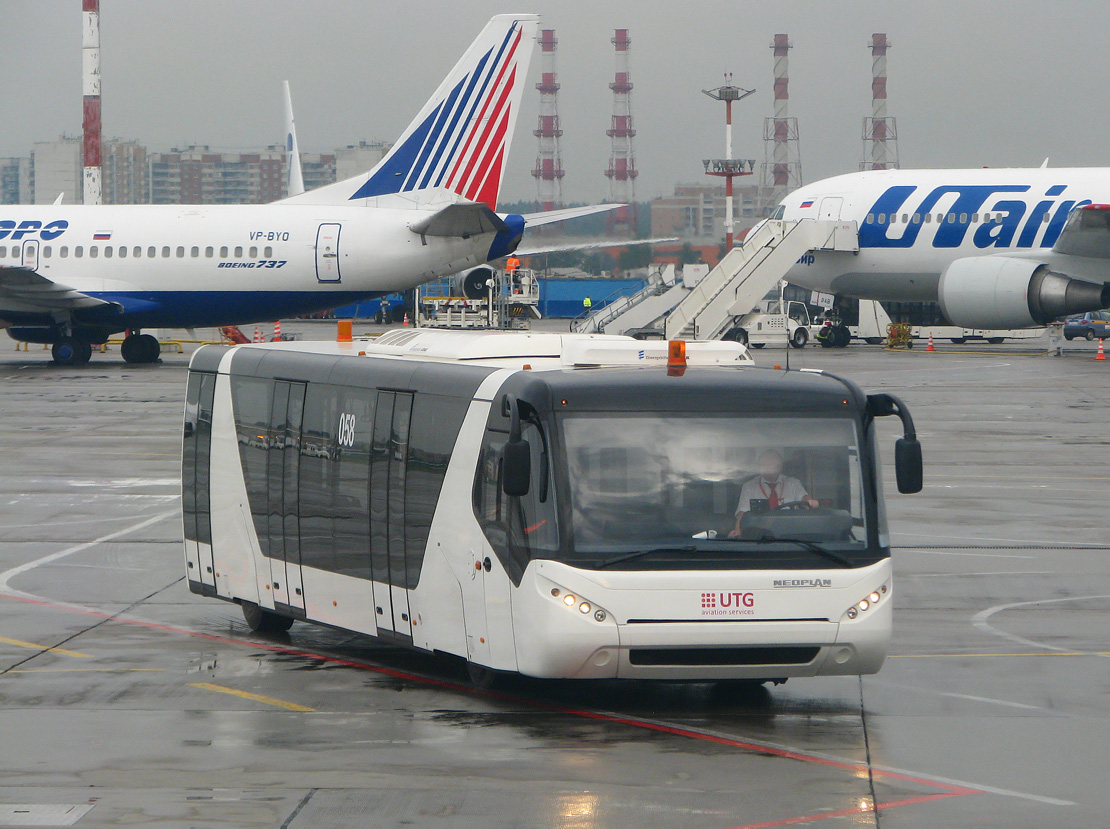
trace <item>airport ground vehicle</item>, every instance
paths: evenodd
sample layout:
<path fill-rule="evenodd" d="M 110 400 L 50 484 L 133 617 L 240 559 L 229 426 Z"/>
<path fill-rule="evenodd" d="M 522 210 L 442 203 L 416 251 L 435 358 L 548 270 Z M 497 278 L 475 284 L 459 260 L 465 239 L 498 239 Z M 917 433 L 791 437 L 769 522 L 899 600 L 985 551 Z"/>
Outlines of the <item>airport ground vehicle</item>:
<path fill-rule="evenodd" d="M 814 331 L 808 308 L 804 303 L 795 301 L 786 301 L 786 314 L 782 312 L 782 300 L 762 301 L 758 307 L 739 319 L 725 338 L 760 348 L 769 343 L 782 343 L 788 340 L 793 348 L 803 348 L 809 341 Z"/>
<path fill-rule="evenodd" d="M 1110 336 L 1110 310 L 1089 312 L 1066 319 L 1062 335 L 1069 341 L 1081 336 L 1089 341 L 1096 339 L 1104 339 Z"/>
<path fill-rule="evenodd" d="M 190 591 L 239 603 L 252 628 L 285 629 L 299 618 L 466 660 L 476 681 L 502 670 L 540 677 L 779 680 L 794 676 L 870 673 L 882 666 L 890 636 L 893 585 L 873 426 L 876 416 L 899 415 L 906 430 L 897 450 L 900 491 L 920 490 L 920 452 L 906 408 L 889 395 L 866 395 L 851 382 L 819 372 L 758 369 L 740 344 L 724 342 L 646 342 L 618 336 L 394 330 L 371 342 L 203 346 L 192 358 L 186 399 L 182 475 L 186 570 Z M 732 539 L 741 490 L 768 449 L 775 449 L 821 507 L 752 502 Z"/>

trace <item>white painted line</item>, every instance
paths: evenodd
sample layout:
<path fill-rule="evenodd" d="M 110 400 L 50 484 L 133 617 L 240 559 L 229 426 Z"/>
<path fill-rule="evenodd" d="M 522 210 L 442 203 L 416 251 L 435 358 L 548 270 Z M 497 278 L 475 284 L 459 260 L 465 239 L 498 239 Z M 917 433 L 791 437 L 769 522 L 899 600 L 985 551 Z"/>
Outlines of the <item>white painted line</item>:
<path fill-rule="evenodd" d="M 1001 630 L 989 624 L 986 620 L 996 613 L 1017 608 L 1076 601 L 1110 599 L 1110 595 L 1093 595 L 1039 600 L 998 605 L 979 612 L 972 617 L 972 624 L 981 631 L 994 635 L 1025 646 L 1058 652 L 1081 653 L 1100 658 L 1110 658 L 1107 654 L 1103 653 L 1087 651 L 1072 647 L 1062 647 L 1024 638 Z"/>
<path fill-rule="evenodd" d="M 952 573 L 922 573 L 918 574 L 906 573 L 902 573 L 899 577 L 900 579 L 929 578 L 959 578 L 975 576 L 1012 576 L 1045 575 L 1052 574 L 1056 571 L 985 571 L 983 572 L 961 573 L 954 572 Z"/>
<path fill-rule="evenodd" d="M 100 537 L 94 540 L 71 546 L 60 551 L 25 563 L 16 567 L 0 573 L 0 593 L 16 596 L 35 598 L 40 598 L 11 588 L 9 584 L 10 580 L 37 567 L 54 562 L 103 543 L 131 533 L 162 521 L 179 514 L 177 509 L 165 512 Z"/>
<path fill-rule="evenodd" d="M 1036 556 L 1015 554 L 989 553 L 946 551 L 930 550 L 915 548 L 911 546 L 904 547 L 896 547 L 896 551 L 901 554 L 910 553 L 924 555 L 967 557 L 1005 558 L 1012 559 L 1024 559 L 1031 560 L 1037 558 Z"/>

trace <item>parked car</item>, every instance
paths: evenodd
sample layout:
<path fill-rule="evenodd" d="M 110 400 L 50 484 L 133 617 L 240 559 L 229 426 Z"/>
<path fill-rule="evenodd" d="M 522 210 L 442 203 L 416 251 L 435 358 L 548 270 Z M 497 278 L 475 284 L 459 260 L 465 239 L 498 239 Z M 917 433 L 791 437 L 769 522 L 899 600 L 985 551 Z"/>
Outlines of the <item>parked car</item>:
<path fill-rule="evenodd" d="M 1110 338 L 1110 310 L 1088 312 L 1067 318 L 1063 330 L 1063 334 L 1066 340 L 1072 340 L 1078 337 L 1082 337 L 1089 341 L 1096 339 L 1103 339 Z"/>

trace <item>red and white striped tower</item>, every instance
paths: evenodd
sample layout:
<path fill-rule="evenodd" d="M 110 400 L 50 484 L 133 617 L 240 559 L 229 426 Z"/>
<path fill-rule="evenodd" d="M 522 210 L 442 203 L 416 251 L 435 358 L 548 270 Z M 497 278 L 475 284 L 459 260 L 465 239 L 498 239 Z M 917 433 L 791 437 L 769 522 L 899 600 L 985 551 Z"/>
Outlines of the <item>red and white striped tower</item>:
<path fill-rule="evenodd" d="M 869 44 L 872 54 L 872 99 L 873 109 L 872 116 L 864 118 L 863 126 L 864 158 L 860 166 L 860 170 L 874 170 L 895 169 L 899 167 L 897 148 L 897 138 L 896 119 L 887 115 L 887 50 L 890 44 L 885 33 L 874 33 Z"/>
<path fill-rule="evenodd" d="M 83 31 L 82 68 L 83 102 L 83 204 L 100 204 L 102 193 L 101 148 L 101 105 L 99 0 L 82 0 Z"/>
<path fill-rule="evenodd" d="M 732 159 L 732 104 L 754 93 L 755 89 L 747 90 L 732 85 L 732 73 L 725 73 L 725 85 L 711 90 L 702 90 L 704 94 L 716 100 L 724 102 L 726 106 L 725 149 L 725 159 L 707 159 L 703 161 L 707 175 L 724 177 L 726 181 L 726 202 L 725 239 L 726 251 L 733 249 L 734 227 L 733 178 L 738 175 L 749 175 L 753 174 L 754 160 Z"/>
<path fill-rule="evenodd" d="M 763 171 L 763 184 L 766 189 L 766 205 L 771 211 L 787 193 L 802 185 L 799 143 L 799 132 L 797 119 L 788 116 L 789 88 L 788 65 L 788 54 L 793 45 L 786 34 L 776 34 L 771 45 L 774 56 L 774 117 L 764 120 L 765 160 Z"/>
<path fill-rule="evenodd" d="M 557 107 L 557 95 L 560 85 L 557 81 L 555 56 L 558 42 L 552 29 L 541 30 L 539 41 L 541 48 L 541 81 L 535 85 L 540 94 L 540 110 L 537 129 L 532 133 L 538 138 L 538 155 L 532 174 L 537 183 L 537 197 L 543 211 L 549 211 L 562 206 L 561 181 L 564 175 L 559 140 L 562 134 Z"/>
<path fill-rule="evenodd" d="M 606 133 L 611 139 L 611 152 L 608 167 L 605 174 L 609 181 L 609 201 L 628 205 L 607 213 L 607 232 L 612 235 L 634 236 L 636 228 L 635 180 L 638 175 L 635 163 L 633 140 L 636 133 L 631 112 L 631 94 L 633 87 L 629 66 L 630 40 L 628 29 L 617 29 L 611 41 L 615 47 L 616 63 L 615 80 L 609 86 L 614 96 L 614 106 L 610 129 Z"/>

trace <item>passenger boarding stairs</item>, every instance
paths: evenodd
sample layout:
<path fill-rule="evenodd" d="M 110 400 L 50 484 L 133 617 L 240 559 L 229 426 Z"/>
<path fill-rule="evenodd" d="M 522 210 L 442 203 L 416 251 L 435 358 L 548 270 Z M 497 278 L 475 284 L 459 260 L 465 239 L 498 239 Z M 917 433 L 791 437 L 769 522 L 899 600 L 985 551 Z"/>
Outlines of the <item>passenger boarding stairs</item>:
<path fill-rule="evenodd" d="M 727 334 L 735 318 L 749 312 L 807 252 L 816 250 L 859 251 L 856 222 L 807 219 L 789 221 L 768 219 L 753 229 L 742 246 L 733 248 L 677 305 L 665 319 L 665 339 L 718 339 Z"/>
<path fill-rule="evenodd" d="M 676 279 L 674 265 L 668 265 L 660 271 L 650 275 L 643 288 L 633 294 L 619 296 L 590 313 L 572 321 L 571 330 L 577 333 L 603 333 L 618 334 L 648 325 L 661 317 L 677 305 L 686 292 L 681 280 Z"/>

